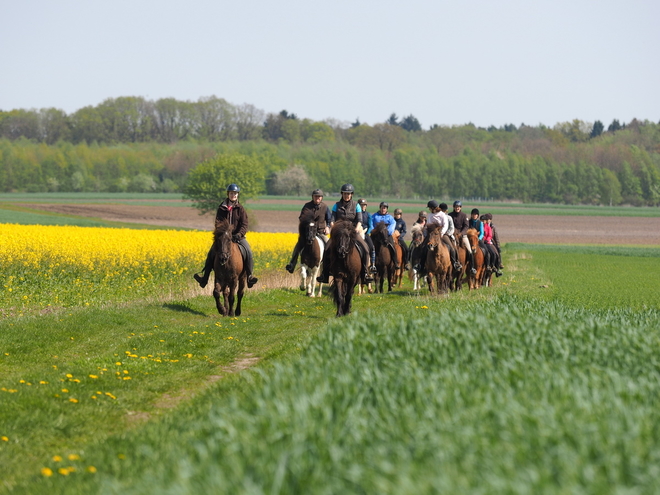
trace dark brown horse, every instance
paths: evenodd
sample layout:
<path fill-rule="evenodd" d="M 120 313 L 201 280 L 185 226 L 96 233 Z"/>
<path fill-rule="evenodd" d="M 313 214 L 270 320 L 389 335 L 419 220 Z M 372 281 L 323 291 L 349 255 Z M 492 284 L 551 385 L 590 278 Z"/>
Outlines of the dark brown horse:
<path fill-rule="evenodd" d="M 376 254 L 376 266 L 377 272 L 375 275 L 375 291 L 383 294 L 383 287 L 385 279 L 387 279 L 388 285 L 388 291 L 392 291 L 396 262 L 388 245 L 388 231 L 387 226 L 383 221 L 374 227 L 371 233 L 371 238 L 373 242 Z"/>
<path fill-rule="evenodd" d="M 423 234 L 423 227 L 415 225 L 411 230 L 412 239 L 409 247 L 410 251 L 410 266 L 409 277 L 413 283 L 413 290 L 419 290 L 424 280 L 424 278 L 420 276 L 419 269 L 421 257 L 424 251 L 423 246 L 424 237 Z"/>
<path fill-rule="evenodd" d="M 400 267 L 397 269 L 395 269 L 393 280 L 393 286 L 397 287 L 401 287 L 403 282 L 404 267 L 407 261 L 403 259 L 403 250 L 399 242 L 400 236 L 400 232 L 396 230 L 393 235 L 393 240 L 395 248 L 396 256 L 396 264 Z"/>
<path fill-rule="evenodd" d="M 426 263 L 427 281 L 431 295 L 437 290 L 438 293 L 447 293 L 449 286 L 449 280 L 452 267 L 449 252 L 442 239 L 441 228 L 438 224 L 429 226 L 428 231 L 427 243 L 428 249 Z"/>
<path fill-rule="evenodd" d="M 468 282 L 470 290 L 480 288 L 484 277 L 485 269 L 485 257 L 483 252 L 479 245 L 479 234 L 476 229 L 470 228 L 467 232 L 468 239 L 472 248 L 474 263 L 474 267 L 476 271 L 476 275 L 468 271 Z"/>
<path fill-rule="evenodd" d="M 450 279 L 450 290 L 455 291 L 461 290 L 467 267 L 467 263 L 469 259 L 467 249 L 461 240 L 460 234 L 457 234 L 459 240 L 458 245 L 454 244 L 457 254 L 457 258 L 461 265 L 461 269 L 459 270 L 452 266 L 452 269 Z"/>
<path fill-rule="evenodd" d="M 219 314 L 223 316 L 241 316 L 241 304 L 247 280 L 247 276 L 239 247 L 237 243 L 232 242 L 232 227 L 228 221 L 224 220 L 216 223 L 214 234 L 214 245 L 215 257 L 214 266 L 215 280 L 213 294 Z M 235 294 L 237 294 L 236 307 L 234 311 Z M 219 302 L 221 294 L 223 298 L 223 303 Z"/>
<path fill-rule="evenodd" d="M 362 265 L 362 261 L 356 245 L 358 235 L 352 222 L 339 219 L 332 228 L 331 236 L 326 249 L 326 261 L 328 265 L 329 272 L 333 277 L 333 299 L 337 308 L 336 316 L 343 316 L 350 313 L 353 293 L 356 286 L 360 280 Z"/>
<path fill-rule="evenodd" d="M 306 216 L 300 220 L 299 229 L 299 238 L 298 243 L 302 243 L 303 247 L 300 253 L 301 267 L 301 276 L 300 289 L 306 291 L 306 295 L 310 297 L 315 297 L 316 286 L 317 282 L 316 279 L 320 271 L 323 253 L 325 246 L 324 241 L 318 237 L 313 213 Z M 319 284 L 318 297 L 322 296 L 322 284 Z"/>

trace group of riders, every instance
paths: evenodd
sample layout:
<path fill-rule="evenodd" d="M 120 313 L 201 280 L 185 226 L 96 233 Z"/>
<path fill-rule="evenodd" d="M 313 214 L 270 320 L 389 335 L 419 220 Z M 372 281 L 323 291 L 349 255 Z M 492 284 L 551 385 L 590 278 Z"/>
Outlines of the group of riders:
<path fill-rule="evenodd" d="M 345 220 L 353 223 L 358 234 L 357 239 L 363 265 L 362 281 L 366 284 L 373 282 L 373 276 L 376 272 L 376 253 L 370 234 L 379 223 L 387 225 L 388 237 L 387 245 L 396 263 L 395 270 L 403 267 L 408 270 L 412 261 L 412 252 L 404 240 L 407 230 L 406 222 L 402 218 L 402 209 L 396 208 L 393 216 L 389 214 L 389 203 L 380 202 L 378 213 L 369 214 L 367 210 L 368 202 L 362 198 L 355 201 L 353 197 L 355 191 L 353 185 L 346 183 L 341 188 L 341 199 L 330 208 L 323 202 L 324 192 L 318 188 L 313 191 L 311 200 L 303 205 L 299 219 L 306 219 L 315 224 L 317 236 L 326 244 L 332 226 L 339 220 Z M 441 229 L 442 239 L 449 252 L 454 269 L 463 269 L 457 253 L 460 242 L 465 246 L 471 273 L 476 274 L 473 251 L 467 236 L 468 229 L 473 228 L 478 232 L 479 242 L 485 256 L 485 266 L 490 268 L 498 277 L 502 275 L 501 251 L 497 231 L 492 222 L 492 214 L 488 213 L 481 215 L 478 209 L 473 209 L 469 218 L 462 210 L 462 201 L 454 201 L 452 212 L 447 213 L 448 205 L 431 199 L 427 204 L 428 214 L 421 210 L 411 230 L 412 235 L 421 232 L 424 239 L 420 247 L 424 249 L 427 230 L 434 225 Z M 254 261 L 251 249 L 245 237 L 248 227 L 248 219 L 245 209 L 238 200 L 240 189 L 235 183 L 227 187 L 227 196 L 218 207 L 216 214 L 216 222 L 226 220 L 231 224 L 233 241 L 241 245 L 245 254 L 245 268 L 247 275 L 247 284 L 249 289 L 259 281 L 253 274 Z M 214 264 L 215 250 L 213 245 L 208 253 L 202 275 L 194 274 L 194 278 L 203 289 L 207 284 Z M 305 239 L 299 239 L 294 248 L 290 262 L 285 266 L 288 272 L 293 273 L 299 256 L 305 244 Z M 321 283 L 329 283 L 329 263 L 322 263 L 322 274 L 316 280 Z M 425 255 L 418 258 L 415 268 L 420 274 L 424 274 Z M 401 261 L 397 258 L 395 243 L 401 246 L 403 254 Z"/>

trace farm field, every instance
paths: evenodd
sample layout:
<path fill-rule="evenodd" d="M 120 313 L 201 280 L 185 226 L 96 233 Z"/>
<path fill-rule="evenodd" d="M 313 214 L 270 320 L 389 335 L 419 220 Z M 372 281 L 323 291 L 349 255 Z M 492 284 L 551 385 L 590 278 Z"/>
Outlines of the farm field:
<path fill-rule="evenodd" d="M 194 238 L 193 247 L 161 262 L 138 250 L 126 239 L 112 240 L 126 229 L 68 228 L 106 239 L 115 255 L 125 250 L 134 267 L 112 284 L 85 275 L 84 255 L 70 261 L 64 274 L 52 268 L 33 299 L 28 291 L 8 296 L 5 279 L 0 333 L 0 493 L 116 493 L 207 492 L 412 493 L 426 492 L 479 493 L 652 493 L 658 491 L 660 362 L 660 280 L 660 249 L 651 242 L 645 247 L 522 244 L 509 241 L 504 252 L 505 275 L 491 288 L 437 298 L 412 291 L 409 283 L 389 294 L 356 296 L 353 315 L 337 321 L 330 298 L 310 299 L 301 295 L 294 277 L 280 272 L 296 236 L 277 233 L 250 243 L 270 246 L 255 255 L 266 286 L 247 294 L 241 318 L 219 319 L 209 292 L 194 287 L 189 275 L 205 253 L 209 232 L 140 231 L 140 237 L 164 244 L 182 244 L 175 236 Z M 34 266 L 23 269 L 12 291 L 26 290 L 36 275 Z M 3 275 L 18 271 L 28 258 L 8 262 L 3 255 Z M 66 256 L 40 238 L 40 246 L 54 258 Z M 96 263 L 111 263 L 113 256 L 102 251 Z M 55 305 L 49 297 L 57 293 L 69 297 Z M 21 235 L 38 236 L 45 228 L 34 228 Z M 76 293 L 74 279 L 87 283 Z"/>

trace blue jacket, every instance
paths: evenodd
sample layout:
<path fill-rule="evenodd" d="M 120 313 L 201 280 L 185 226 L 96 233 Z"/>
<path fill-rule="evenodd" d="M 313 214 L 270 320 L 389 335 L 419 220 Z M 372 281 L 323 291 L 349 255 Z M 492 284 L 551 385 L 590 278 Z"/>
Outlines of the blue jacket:
<path fill-rule="evenodd" d="M 387 225 L 388 233 L 390 236 L 394 233 L 396 226 L 396 221 L 392 215 L 388 214 L 382 215 L 380 212 L 372 214 L 371 219 L 372 227 L 374 227 L 380 223 L 384 222 Z"/>

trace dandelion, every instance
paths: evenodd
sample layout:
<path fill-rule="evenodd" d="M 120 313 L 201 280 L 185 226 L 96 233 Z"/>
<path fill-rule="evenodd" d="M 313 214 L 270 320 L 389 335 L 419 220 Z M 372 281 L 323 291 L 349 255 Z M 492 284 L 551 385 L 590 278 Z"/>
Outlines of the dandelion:
<path fill-rule="evenodd" d="M 69 391 L 68 389 L 64 388 L 60 390 L 64 393 L 68 393 Z"/>
<path fill-rule="evenodd" d="M 69 398 L 69 401 L 73 403 L 78 403 L 79 401 L 77 399 L 73 398 Z"/>
<path fill-rule="evenodd" d="M 64 476 L 68 476 L 70 472 L 69 469 L 65 468 L 59 468 L 58 471 L 58 473 Z"/>
<path fill-rule="evenodd" d="M 97 472 L 97 469 L 93 466 L 91 465 L 86 468 L 86 470 L 87 472 L 92 473 L 92 474 Z"/>
<path fill-rule="evenodd" d="M 53 461 L 56 462 L 60 462 L 62 461 L 62 457 L 58 455 L 54 455 L 52 458 Z"/>
<path fill-rule="evenodd" d="M 77 454 L 70 454 L 67 456 L 70 461 L 80 460 L 80 456 Z"/>
<path fill-rule="evenodd" d="M 53 470 L 47 467 L 43 467 L 41 470 L 41 474 L 46 477 L 51 477 L 53 474 Z"/>
<path fill-rule="evenodd" d="M 99 376 L 95 375 L 90 374 L 89 377 L 93 379 L 98 379 L 98 377 Z"/>
<path fill-rule="evenodd" d="M 5 442 L 8 442 L 9 440 L 10 439 L 6 436 L 1 436 L 0 439 L 1 440 Z"/>

